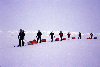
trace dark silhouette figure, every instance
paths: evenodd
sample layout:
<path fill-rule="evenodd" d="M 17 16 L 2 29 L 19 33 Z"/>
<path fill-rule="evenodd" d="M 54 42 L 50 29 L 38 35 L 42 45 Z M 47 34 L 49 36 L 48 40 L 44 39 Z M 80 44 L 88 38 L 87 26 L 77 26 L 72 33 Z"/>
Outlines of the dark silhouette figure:
<path fill-rule="evenodd" d="M 93 34 L 93 33 L 90 33 L 91 38 L 92 40 Z"/>
<path fill-rule="evenodd" d="M 40 31 L 39 29 L 36 37 L 37 37 L 37 44 L 39 39 L 40 39 L 40 44 L 41 42 L 41 37 L 42 33 Z"/>
<path fill-rule="evenodd" d="M 78 39 L 81 39 L 81 33 L 79 31 L 79 35 Z"/>
<path fill-rule="evenodd" d="M 70 38 L 70 34 L 71 35 L 69 31 L 67 35 L 68 35 L 68 38 Z"/>
<path fill-rule="evenodd" d="M 50 33 L 51 37 L 51 42 L 53 42 L 53 39 L 54 35 L 53 31 Z"/>
<path fill-rule="evenodd" d="M 62 42 L 62 40 L 63 34 L 61 30 L 59 34 L 60 36 Z"/>
<path fill-rule="evenodd" d="M 20 46 L 21 48 L 21 42 L 23 47 L 24 45 L 24 40 L 23 42 L 24 38 L 25 35 L 24 30 L 20 29 L 19 36 L 18 34 L 19 43 L 18 48 Z"/>

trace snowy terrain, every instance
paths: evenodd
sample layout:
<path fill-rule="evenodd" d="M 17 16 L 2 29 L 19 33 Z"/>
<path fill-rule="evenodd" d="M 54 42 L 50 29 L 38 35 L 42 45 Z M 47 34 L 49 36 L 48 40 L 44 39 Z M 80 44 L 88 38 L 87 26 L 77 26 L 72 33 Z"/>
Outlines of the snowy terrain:
<path fill-rule="evenodd" d="M 100 21 L 100 0 L 0 0 L 0 67 L 100 67 Z M 65 35 L 69 32 L 71 32 L 71 37 L 76 37 L 76 39 L 75 40 L 71 39 L 67 40 L 61 42 L 61 41 L 55 42 L 57 41 L 51 42 L 50 43 L 50 38 L 49 33 L 53 30 L 55 34 L 56 39 L 57 38 L 59 37 L 58 34 L 60 30 L 62 30 L 64 34 L 64 37 L 67 38 L 67 35 Z M 36 39 L 36 36 L 37 30 L 41 30 L 42 34 L 43 32 L 42 38 L 46 38 L 47 40 L 47 42 L 31 45 L 27 45 L 27 43 L 28 41 Z M 26 34 L 25 39 L 25 45 L 27 46 L 21 47 L 13 47 L 18 45 L 18 30 L 20 29 L 24 29 Z M 98 37 L 98 39 L 93 39 L 89 40 L 86 38 L 90 37 L 89 33 L 94 33 L 94 36 Z M 82 39 L 80 40 L 77 39 L 78 35 L 78 32 L 82 32 Z"/>
<path fill-rule="evenodd" d="M 1 37 L 0 42 L 0 67 L 100 67 L 100 37 L 99 33 L 98 35 L 94 35 L 98 37 L 98 39 L 87 40 L 86 38 L 90 36 L 88 34 L 84 34 L 82 39 L 81 40 L 75 39 L 76 40 L 69 39 L 68 41 L 68 39 L 64 41 L 58 41 L 50 42 L 50 37 L 48 35 L 49 32 L 43 31 L 47 33 L 41 37 L 43 38 L 46 38 L 47 40 L 46 44 L 45 42 L 37 44 L 31 45 L 27 45 L 27 42 L 25 45 L 27 46 L 21 47 L 13 47 L 18 45 L 18 40 L 17 38 L 18 32 L 12 32 L 8 31 L 10 32 L 4 31 L 6 32 L 0 32 L 0 39 Z M 26 38 L 25 36 L 26 41 L 27 41 L 31 40 L 36 39 L 36 32 L 26 32 Z M 79 34 L 73 34 L 75 35 L 71 35 L 74 36 L 77 38 L 77 36 Z M 60 37 L 56 35 L 58 34 L 56 34 L 54 35 L 57 37 Z M 67 38 L 67 36 L 65 35 L 63 36 Z"/>

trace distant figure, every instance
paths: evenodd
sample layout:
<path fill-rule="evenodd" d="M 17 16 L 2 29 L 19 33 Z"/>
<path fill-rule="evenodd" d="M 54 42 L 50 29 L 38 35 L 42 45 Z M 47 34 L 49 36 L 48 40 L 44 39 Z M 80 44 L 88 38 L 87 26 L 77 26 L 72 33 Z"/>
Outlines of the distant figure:
<path fill-rule="evenodd" d="M 78 39 L 81 39 L 81 33 L 79 31 L 79 35 Z"/>
<path fill-rule="evenodd" d="M 90 36 L 91 40 L 93 36 L 93 33 L 90 33 L 91 38 Z"/>
<path fill-rule="evenodd" d="M 53 31 L 50 33 L 51 37 L 51 42 L 53 42 L 53 39 L 54 35 Z"/>
<path fill-rule="evenodd" d="M 59 34 L 60 36 L 62 42 L 62 40 L 63 34 L 61 30 Z"/>
<path fill-rule="evenodd" d="M 24 38 L 25 35 L 24 30 L 20 29 L 19 36 L 18 34 L 19 43 L 18 48 L 20 46 L 21 48 L 21 42 L 23 47 L 24 45 L 24 40 L 23 42 Z"/>
<path fill-rule="evenodd" d="M 70 34 L 71 35 L 69 31 L 67 35 L 68 35 L 68 38 L 70 38 Z"/>
<path fill-rule="evenodd" d="M 40 39 L 40 44 L 41 42 L 41 37 L 42 33 L 40 31 L 39 29 L 36 37 L 37 37 L 37 44 L 39 39 Z"/>

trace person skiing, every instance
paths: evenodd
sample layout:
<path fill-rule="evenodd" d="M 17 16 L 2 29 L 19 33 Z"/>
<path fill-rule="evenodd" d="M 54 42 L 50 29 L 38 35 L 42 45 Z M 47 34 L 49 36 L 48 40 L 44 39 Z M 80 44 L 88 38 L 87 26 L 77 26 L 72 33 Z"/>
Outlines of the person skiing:
<path fill-rule="evenodd" d="M 51 37 L 51 42 L 53 42 L 53 39 L 54 35 L 53 31 L 50 33 Z"/>
<path fill-rule="evenodd" d="M 90 33 L 91 38 L 92 40 L 93 34 L 93 33 Z"/>
<path fill-rule="evenodd" d="M 62 40 L 63 34 L 61 30 L 59 34 L 60 36 L 62 42 Z"/>
<path fill-rule="evenodd" d="M 37 37 L 37 44 L 39 39 L 40 39 L 40 44 L 41 42 L 41 37 L 42 33 L 40 31 L 39 29 L 36 37 Z"/>
<path fill-rule="evenodd" d="M 70 38 L 70 34 L 71 35 L 69 31 L 67 35 L 68 35 L 68 38 Z"/>
<path fill-rule="evenodd" d="M 79 31 L 79 35 L 78 39 L 81 39 L 81 33 Z"/>
<path fill-rule="evenodd" d="M 24 30 L 20 29 L 19 36 L 18 34 L 19 43 L 18 48 L 20 46 L 21 48 L 21 43 L 23 47 L 24 45 L 24 40 L 23 42 L 24 38 L 25 35 Z"/>

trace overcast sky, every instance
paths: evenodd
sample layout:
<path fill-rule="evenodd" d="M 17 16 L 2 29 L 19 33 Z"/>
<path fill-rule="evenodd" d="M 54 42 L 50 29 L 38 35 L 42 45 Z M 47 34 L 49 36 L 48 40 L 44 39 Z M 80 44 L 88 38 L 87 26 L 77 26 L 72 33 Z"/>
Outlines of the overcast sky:
<path fill-rule="evenodd" d="M 19 30 L 21 28 L 27 30 L 36 30 L 40 29 L 41 30 L 63 30 L 77 32 L 100 32 L 100 0 L 0 0 L 0 30 Z"/>

